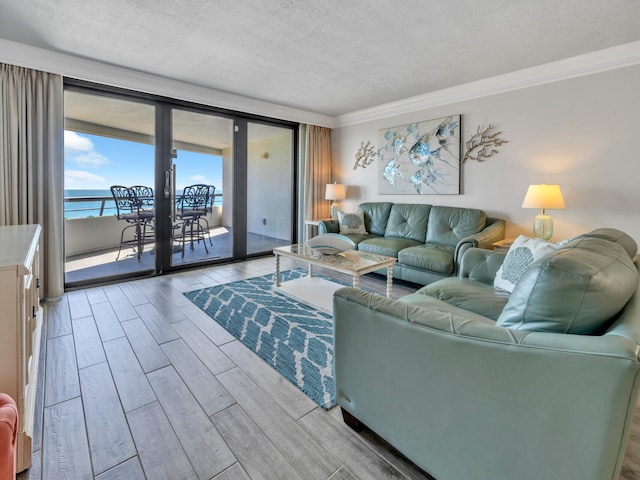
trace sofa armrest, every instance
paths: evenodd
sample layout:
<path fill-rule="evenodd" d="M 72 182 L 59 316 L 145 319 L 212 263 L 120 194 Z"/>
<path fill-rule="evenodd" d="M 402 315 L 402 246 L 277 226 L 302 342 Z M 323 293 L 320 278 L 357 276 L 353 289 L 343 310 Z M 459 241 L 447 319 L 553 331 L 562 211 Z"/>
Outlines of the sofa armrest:
<path fill-rule="evenodd" d="M 483 230 L 473 235 L 468 236 L 460 240 L 456 246 L 454 257 L 455 264 L 458 265 L 464 253 L 467 249 L 472 247 L 483 248 L 488 248 L 494 243 L 505 238 L 505 221 L 501 219 L 489 217 L 487 220 L 487 224 Z"/>
<path fill-rule="evenodd" d="M 506 252 L 488 250 L 480 248 L 471 247 L 466 250 L 461 258 L 458 270 L 458 276 L 481 282 L 486 284 L 493 285 L 495 275 L 502 264 L 506 256 Z"/>
<path fill-rule="evenodd" d="M 15 457 L 16 439 L 18 428 L 18 414 L 16 405 L 13 399 L 6 394 L 0 392 L 0 478 L 5 479 L 15 478 Z"/>
<path fill-rule="evenodd" d="M 318 223 L 318 234 L 335 233 L 340 233 L 338 220 L 330 219 L 332 220 L 323 220 Z"/>

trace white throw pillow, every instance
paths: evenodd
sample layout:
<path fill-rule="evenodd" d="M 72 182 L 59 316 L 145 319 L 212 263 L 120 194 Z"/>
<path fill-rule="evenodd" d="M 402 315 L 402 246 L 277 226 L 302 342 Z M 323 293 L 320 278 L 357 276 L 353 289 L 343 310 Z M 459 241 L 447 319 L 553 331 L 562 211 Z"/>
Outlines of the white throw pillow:
<path fill-rule="evenodd" d="M 558 249 L 559 245 L 536 238 L 532 238 L 520 235 L 513 243 L 509 249 L 504 261 L 502 265 L 496 273 L 494 281 L 494 287 L 511 292 L 512 292 L 521 275 L 536 261 L 549 255 Z"/>
<path fill-rule="evenodd" d="M 364 223 L 364 215 L 362 210 L 358 210 L 357 212 L 353 213 L 349 213 L 338 211 L 338 217 L 340 232 L 341 235 L 350 234 L 367 234 L 367 232 Z"/>

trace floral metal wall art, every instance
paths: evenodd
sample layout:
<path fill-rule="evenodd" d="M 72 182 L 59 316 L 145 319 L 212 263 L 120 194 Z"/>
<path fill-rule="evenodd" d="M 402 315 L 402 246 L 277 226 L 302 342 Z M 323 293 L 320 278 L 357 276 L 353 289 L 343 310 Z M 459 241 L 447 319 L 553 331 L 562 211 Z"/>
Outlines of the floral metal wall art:
<path fill-rule="evenodd" d="M 489 133 L 496 127 L 492 124 L 489 125 L 485 130 L 481 130 L 482 126 L 478 126 L 476 133 L 471 136 L 469 140 L 465 143 L 466 151 L 460 163 L 464 163 L 468 159 L 474 160 L 481 162 L 498 153 L 497 147 L 509 142 L 498 137 L 502 132 Z"/>
<path fill-rule="evenodd" d="M 365 168 L 369 165 L 374 161 L 377 154 L 374 147 L 369 140 L 367 143 L 361 142 L 361 145 L 355 155 L 356 161 L 354 165 L 353 170 L 357 170 L 358 167 Z"/>
<path fill-rule="evenodd" d="M 381 149 L 377 152 L 380 156 L 378 190 L 378 194 L 459 194 L 460 166 L 460 114 L 447 117 L 383 129 L 379 133 Z"/>

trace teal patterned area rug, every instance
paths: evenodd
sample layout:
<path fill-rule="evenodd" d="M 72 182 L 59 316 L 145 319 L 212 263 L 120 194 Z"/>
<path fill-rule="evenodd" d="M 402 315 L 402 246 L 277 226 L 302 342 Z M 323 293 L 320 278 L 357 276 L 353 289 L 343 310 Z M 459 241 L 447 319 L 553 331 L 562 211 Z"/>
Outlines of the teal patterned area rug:
<path fill-rule="evenodd" d="M 235 337 L 248 347 L 324 409 L 328 409 L 335 405 L 335 391 L 333 375 L 333 327 L 332 316 L 284 295 L 273 291 L 273 274 L 187 292 L 185 296 Z M 306 275 L 304 270 L 298 269 L 281 272 L 281 281 L 287 281 Z"/>

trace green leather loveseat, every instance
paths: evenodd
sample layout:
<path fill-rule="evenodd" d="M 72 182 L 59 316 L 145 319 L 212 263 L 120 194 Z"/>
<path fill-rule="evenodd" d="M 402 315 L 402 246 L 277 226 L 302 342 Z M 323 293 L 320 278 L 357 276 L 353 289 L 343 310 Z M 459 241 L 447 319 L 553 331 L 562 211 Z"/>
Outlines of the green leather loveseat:
<path fill-rule="evenodd" d="M 482 210 L 467 208 L 436 206 L 425 204 L 394 204 L 390 202 L 368 202 L 360 204 L 359 209 L 363 212 L 365 233 L 345 235 L 355 242 L 357 250 L 394 257 L 398 259 L 393 272 L 394 278 L 400 279 L 423 285 L 455 274 L 458 263 L 466 249 L 471 247 L 490 248 L 491 244 L 504 238 L 505 232 L 505 220 L 488 217 Z M 319 223 L 319 233 L 341 233 L 338 220 L 330 220 Z"/>
<path fill-rule="evenodd" d="M 458 276 L 435 282 L 397 301 L 351 288 L 341 288 L 334 295 L 336 401 L 342 407 L 345 420 L 353 426 L 360 422 L 373 430 L 438 480 L 618 480 L 638 392 L 640 367 L 640 299 L 635 241 L 621 232 L 604 228 L 572 241 L 526 268 L 510 294 L 493 287 L 495 275 L 505 258 L 505 253 L 472 248 L 465 251 Z"/>

